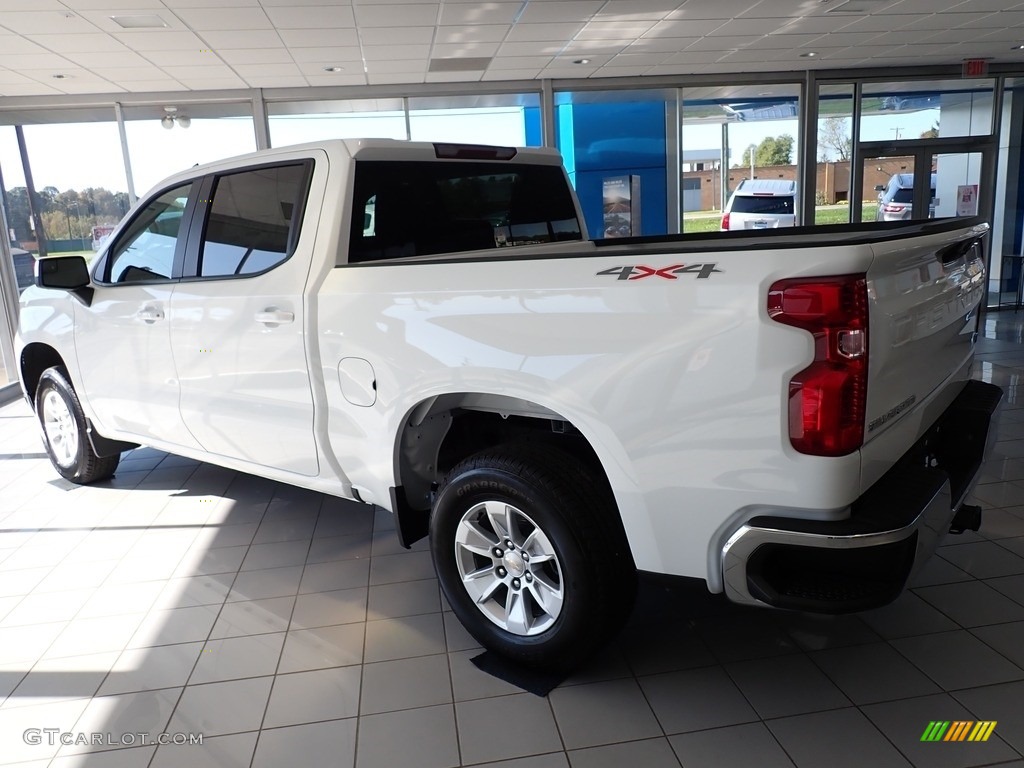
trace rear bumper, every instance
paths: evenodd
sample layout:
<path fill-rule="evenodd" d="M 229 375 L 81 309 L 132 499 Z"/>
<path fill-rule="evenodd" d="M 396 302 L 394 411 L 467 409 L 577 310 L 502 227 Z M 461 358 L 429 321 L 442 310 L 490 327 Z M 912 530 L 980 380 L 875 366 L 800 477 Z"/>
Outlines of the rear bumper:
<path fill-rule="evenodd" d="M 851 505 L 849 518 L 834 522 L 765 516 L 750 519 L 733 534 L 722 548 L 725 594 L 736 602 L 823 613 L 843 613 L 868 609 L 889 603 L 901 593 L 910 577 L 932 554 L 950 528 L 950 522 L 975 483 L 980 467 L 994 440 L 994 418 L 1003 393 L 999 387 L 971 380 L 936 423 L 887 474 Z"/>

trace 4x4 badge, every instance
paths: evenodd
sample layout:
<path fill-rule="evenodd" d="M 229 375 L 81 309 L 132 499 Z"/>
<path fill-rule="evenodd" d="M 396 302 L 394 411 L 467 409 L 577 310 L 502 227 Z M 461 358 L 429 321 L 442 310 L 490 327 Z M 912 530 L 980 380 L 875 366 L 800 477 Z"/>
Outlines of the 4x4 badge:
<path fill-rule="evenodd" d="M 676 281 L 678 274 L 696 274 L 696 279 L 706 279 L 713 273 L 719 273 L 724 271 L 716 268 L 716 263 L 699 263 L 697 264 L 676 264 L 658 269 L 642 265 L 615 267 L 597 272 L 596 275 L 616 275 L 618 280 L 638 280 L 654 276 Z"/>

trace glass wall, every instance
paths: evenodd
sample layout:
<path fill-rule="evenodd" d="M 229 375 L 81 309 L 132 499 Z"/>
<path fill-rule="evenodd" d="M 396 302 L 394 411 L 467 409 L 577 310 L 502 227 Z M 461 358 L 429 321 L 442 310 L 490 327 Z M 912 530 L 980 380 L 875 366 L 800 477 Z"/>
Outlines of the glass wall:
<path fill-rule="evenodd" d="M 421 97 L 408 99 L 411 139 L 415 141 L 435 141 L 469 143 L 484 143 L 507 146 L 540 146 L 542 142 L 540 114 L 540 97 L 538 93 L 523 94 L 481 95 L 454 97 Z"/>
<path fill-rule="evenodd" d="M 313 141 L 342 138 L 377 138 L 408 139 L 402 98 L 382 99 L 303 101 L 275 102 L 268 104 L 268 117 L 271 146 L 277 147 Z"/>
<path fill-rule="evenodd" d="M 686 233 L 721 231 L 723 211 L 732 193 L 742 181 L 749 179 L 795 182 L 799 179 L 798 147 L 799 86 L 795 84 L 759 84 L 755 86 L 721 86 L 683 89 L 680 114 L 681 130 L 682 231 Z M 783 184 L 778 187 L 789 191 L 787 206 L 792 214 L 799 193 L 791 185 Z"/>
<path fill-rule="evenodd" d="M 853 145 L 852 138 L 852 117 L 854 101 L 854 91 L 853 84 L 827 84 L 819 89 L 818 106 L 815 200 L 815 225 L 845 224 L 852 220 L 850 211 Z M 872 207 L 861 219 L 868 220 L 873 214 Z"/>
<path fill-rule="evenodd" d="M 147 107 L 129 107 L 124 109 L 125 127 L 136 194 L 141 197 L 146 191 L 166 177 L 197 164 L 255 151 L 256 143 L 250 102 L 231 104 L 214 104 L 170 105 Z"/>

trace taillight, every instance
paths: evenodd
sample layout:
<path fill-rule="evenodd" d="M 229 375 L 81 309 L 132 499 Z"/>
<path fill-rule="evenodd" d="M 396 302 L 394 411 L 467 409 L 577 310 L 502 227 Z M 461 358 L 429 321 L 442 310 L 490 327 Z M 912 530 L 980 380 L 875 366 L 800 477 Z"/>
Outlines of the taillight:
<path fill-rule="evenodd" d="M 903 212 L 907 205 L 902 204 L 888 203 L 883 205 L 883 211 L 891 213 L 898 213 Z"/>
<path fill-rule="evenodd" d="M 859 274 L 809 279 L 789 279 L 776 282 L 769 289 L 767 311 L 774 321 L 809 331 L 814 339 L 814 361 L 790 380 L 788 401 L 790 442 L 801 453 L 823 456 L 841 456 L 855 451 L 863 444 L 867 386 L 868 346 L 868 307 L 865 275 Z"/>
<path fill-rule="evenodd" d="M 729 225 L 730 213 L 726 212 L 722 217 L 721 224 L 720 226 L 721 230 L 729 230 Z"/>

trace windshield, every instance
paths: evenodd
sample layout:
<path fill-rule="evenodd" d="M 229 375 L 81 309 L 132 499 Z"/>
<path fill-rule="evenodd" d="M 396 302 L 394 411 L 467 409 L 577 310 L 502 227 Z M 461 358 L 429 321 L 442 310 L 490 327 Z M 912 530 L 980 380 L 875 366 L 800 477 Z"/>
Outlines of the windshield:
<path fill-rule="evenodd" d="M 731 210 L 734 213 L 767 214 L 785 214 L 792 215 L 794 211 L 794 198 L 790 196 L 759 196 L 755 197 L 741 196 L 735 196 Z"/>

